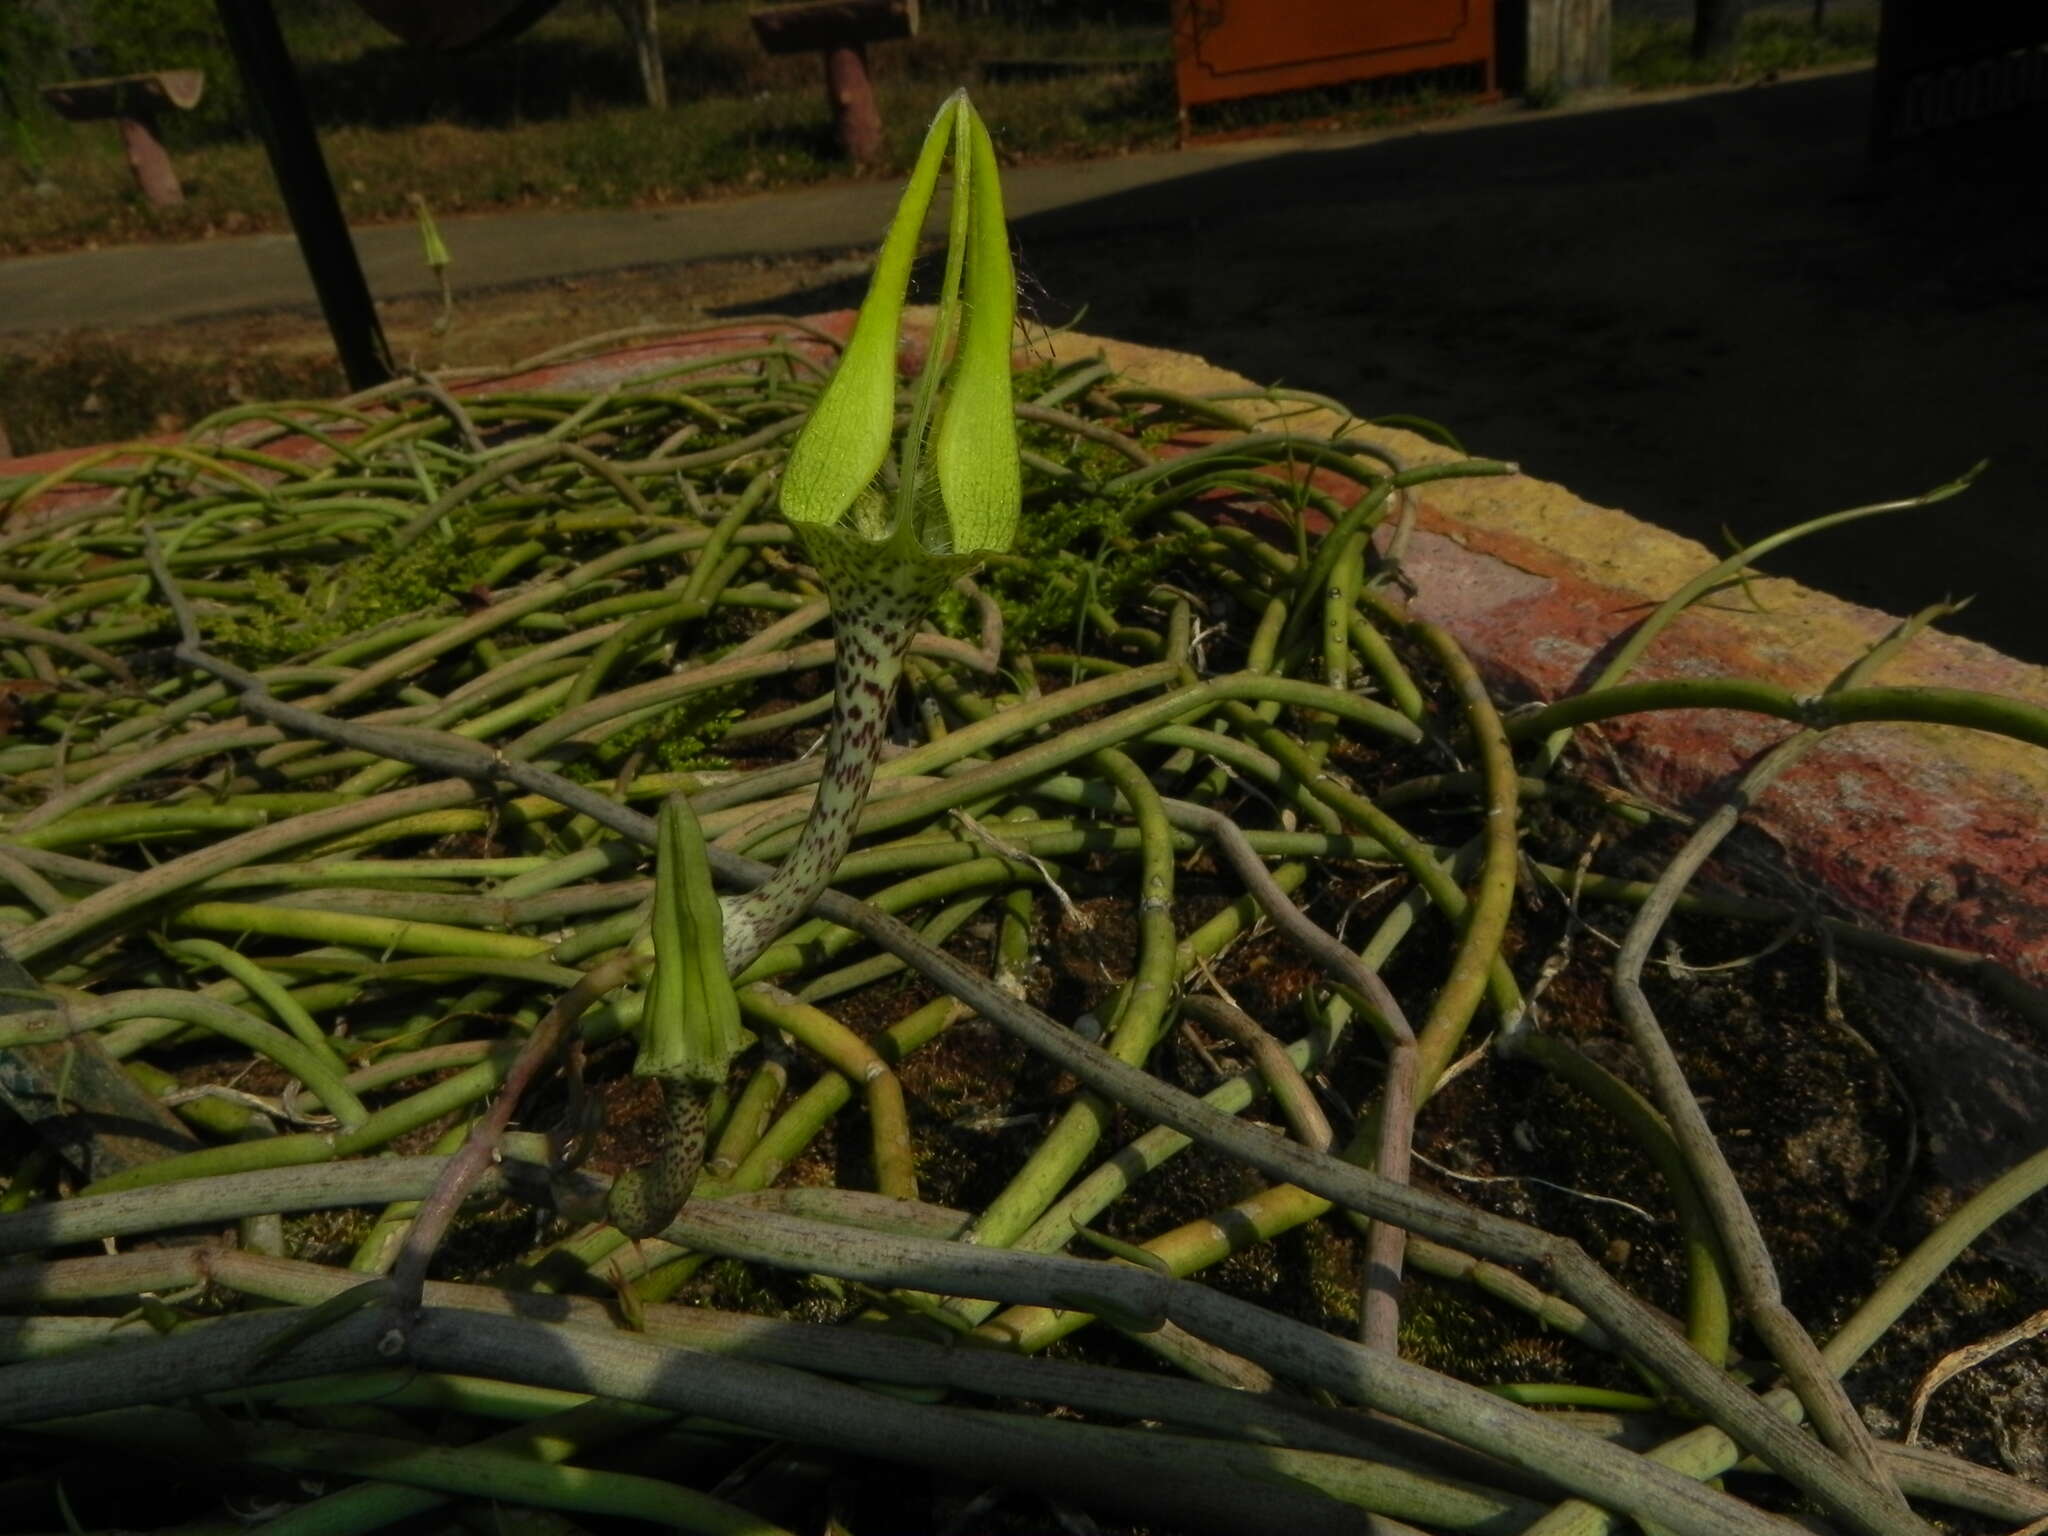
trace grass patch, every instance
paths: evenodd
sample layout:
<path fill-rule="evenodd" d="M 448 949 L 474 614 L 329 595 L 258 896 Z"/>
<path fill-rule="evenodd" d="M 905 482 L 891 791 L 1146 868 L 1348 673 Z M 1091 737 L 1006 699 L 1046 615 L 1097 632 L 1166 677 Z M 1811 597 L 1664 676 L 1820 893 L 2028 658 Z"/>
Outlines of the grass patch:
<path fill-rule="evenodd" d="M 356 224 L 409 220 L 413 193 L 440 211 L 643 207 L 794 186 L 847 175 L 813 56 L 771 57 L 757 47 L 743 5 L 719 0 L 664 16 L 663 43 L 672 107 L 647 110 L 619 27 L 593 0 L 563 5 L 523 37 L 454 57 L 401 48 L 357 12 L 316 6 L 284 19 L 346 216 Z M 928 13 L 919 37 L 870 49 L 870 63 L 889 140 L 875 175 L 893 180 L 910 167 L 934 102 L 957 83 L 969 82 L 1008 162 L 1067 159 L 1171 146 L 1178 130 L 1166 27 L 1100 21 L 1059 27 Z M 10 204 L 0 255 L 275 231 L 289 227 L 266 160 L 222 60 L 205 50 L 154 62 L 207 64 L 214 93 L 200 111 L 162 125 L 187 194 L 182 206 L 154 210 L 139 199 L 110 124 L 66 124 L 43 109 L 28 84 L 68 72 L 60 57 L 15 64 L 14 97 L 26 107 L 10 142 L 0 142 L 0 192 Z M 1460 110 L 1476 87 L 1469 81 L 1430 76 L 1231 104 L 1201 113 L 1198 130 L 1224 134 L 1283 126 L 1366 127 Z M 1034 76 L 1016 64 L 1086 60 L 1088 69 Z"/>
<path fill-rule="evenodd" d="M 1877 8 L 1832 8 L 1819 28 L 1814 26 L 1808 6 L 1756 9 L 1743 18 L 1734 59 L 1726 64 L 1693 59 L 1690 52 L 1692 26 L 1689 18 L 1617 15 L 1614 21 L 1612 65 L 1615 84 L 1640 90 L 1763 79 L 1795 70 L 1870 60 L 1875 56 L 1878 27 Z"/>
<path fill-rule="evenodd" d="M 244 401 L 335 396 L 346 388 L 341 370 L 330 354 L 242 354 L 232 362 L 155 353 L 96 338 L 70 338 L 32 348 L 0 349 L 0 429 L 15 454 L 26 455 L 80 443 L 117 441 L 182 430 L 210 413 Z"/>
<path fill-rule="evenodd" d="M 1473 64 L 1369 79 L 1197 107 L 1190 111 L 1192 133 L 1203 138 L 1250 136 L 1277 130 L 1358 130 L 1387 127 L 1453 116 L 1477 103 L 1484 87 L 1484 71 Z"/>
<path fill-rule="evenodd" d="M 289 38 L 348 219 L 359 224 L 408 220 L 414 193 L 442 212 L 644 207 L 802 185 L 846 175 L 812 56 L 767 56 L 753 39 L 745 4 L 717 0 L 664 15 L 663 46 L 672 104 L 666 112 L 647 110 L 621 30 L 597 0 L 570 0 L 522 37 L 451 57 L 402 47 L 351 6 L 289 7 Z M 958 82 L 970 82 L 1007 162 L 1065 159 L 1165 147 L 1176 139 L 1167 28 L 1112 20 L 1065 26 L 967 18 L 929 9 L 919 37 L 871 49 L 870 61 L 889 138 L 877 175 L 893 179 L 909 168 L 934 100 Z M 59 53 L 17 49 L 8 69 L 12 97 L 23 110 L 0 134 L 0 194 L 9 204 L 0 255 L 278 231 L 289 223 L 224 54 L 200 27 L 185 27 L 154 63 L 206 65 L 210 95 L 200 111 L 163 124 L 188 197 L 175 209 L 150 209 L 137 194 L 109 123 L 67 124 L 44 109 L 31 87 L 71 72 Z M 1746 17 L 1736 61 L 1728 68 L 1692 60 L 1686 17 L 1617 16 L 1613 35 L 1616 84 L 1641 89 L 1748 79 L 1873 55 L 1876 9 L 1838 7 L 1818 30 L 1803 5 L 1766 7 Z M 1470 104 L 1477 77 L 1442 72 L 1220 105 L 1196 114 L 1196 131 L 1217 136 L 1285 128 L 1366 128 L 1451 115 Z M 1017 61 L 1084 60 L 1103 67 L 1033 78 Z M 123 53 L 119 68 L 146 62 Z"/>
<path fill-rule="evenodd" d="M 621 29 L 594 0 L 564 5 L 520 38 L 452 57 L 403 48 L 351 8 L 288 18 L 291 44 L 346 215 L 357 224 L 410 219 L 409 196 L 420 193 L 438 210 L 636 207 L 796 185 L 846 175 L 814 56 L 769 57 L 754 40 L 743 3 L 709 3 L 664 16 L 663 46 L 672 105 L 665 113 L 646 109 Z M 211 104 L 162 126 L 187 193 L 184 205 L 159 211 L 140 201 L 110 125 L 64 123 L 42 107 L 31 85 L 69 72 L 60 56 L 16 62 L 10 82 L 24 114 L 0 140 L 0 193 L 10 204 L 0 255 L 286 229 L 286 215 L 231 78 L 223 85 L 210 55 Z M 1174 115 L 1164 26 L 1086 25 L 1047 29 L 934 15 L 917 38 L 872 48 L 869 59 L 890 141 L 875 174 L 892 180 L 910 165 L 935 101 L 956 83 L 978 81 L 983 60 L 1020 57 L 1131 61 L 1066 77 L 977 82 L 977 98 L 1011 160 L 1071 157 L 1172 142 Z"/>
<path fill-rule="evenodd" d="M 344 212 L 353 224 L 409 220 L 409 197 L 417 192 L 438 211 L 643 207 L 794 186 L 848 175 L 821 91 L 689 100 L 662 112 L 627 106 L 596 107 L 557 119 L 484 126 L 458 121 L 433 121 L 399 127 L 343 126 L 324 130 L 323 143 Z M 105 244 L 194 239 L 288 228 L 262 147 L 252 141 L 221 141 L 178 150 L 174 157 L 187 191 L 183 205 L 159 210 L 142 202 L 112 140 L 66 124 L 49 149 L 49 190 L 16 197 L 0 252 L 13 254 Z M 1171 100 L 1138 74 L 984 85 L 976 99 L 1001 128 L 1002 150 L 1011 161 L 1088 155 L 1172 143 Z M 881 175 L 892 179 L 909 168 L 939 87 L 903 82 L 878 86 L 878 101 L 889 133 Z"/>

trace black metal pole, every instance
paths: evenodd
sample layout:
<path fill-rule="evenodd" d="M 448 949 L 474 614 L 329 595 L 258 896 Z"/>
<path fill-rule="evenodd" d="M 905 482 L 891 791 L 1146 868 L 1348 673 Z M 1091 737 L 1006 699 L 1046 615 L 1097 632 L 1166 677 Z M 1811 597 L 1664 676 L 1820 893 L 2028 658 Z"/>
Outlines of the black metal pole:
<path fill-rule="evenodd" d="M 388 348 L 291 60 L 269 0 L 216 0 L 217 9 L 249 98 L 255 106 L 272 166 L 345 372 L 353 389 L 366 389 L 393 377 Z"/>

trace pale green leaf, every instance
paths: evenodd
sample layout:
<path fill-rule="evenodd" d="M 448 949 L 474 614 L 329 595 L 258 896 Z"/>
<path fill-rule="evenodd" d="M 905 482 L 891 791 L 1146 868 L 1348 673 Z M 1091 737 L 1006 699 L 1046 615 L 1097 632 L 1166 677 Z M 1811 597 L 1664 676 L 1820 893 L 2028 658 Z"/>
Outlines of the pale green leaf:
<path fill-rule="evenodd" d="M 793 523 L 829 525 L 838 522 L 878 473 L 888 452 L 893 427 L 897 353 L 902 311 L 922 229 L 929 210 L 962 97 L 957 94 L 942 106 L 932 125 L 876 261 L 870 287 L 838 365 L 790 453 L 780 493 L 783 514 Z"/>
<path fill-rule="evenodd" d="M 954 366 L 937 433 L 935 456 L 941 495 L 950 528 L 952 553 L 966 555 L 1008 550 L 1014 541 L 1021 500 L 1020 464 L 1012 400 L 1011 339 L 1015 318 L 1015 283 L 992 139 L 977 113 L 963 100 L 960 107 L 969 159 L 956 169 L 956 197 L 962 187 L 969 192 L 968 248 L 964 281 L 964 315 Z"/>

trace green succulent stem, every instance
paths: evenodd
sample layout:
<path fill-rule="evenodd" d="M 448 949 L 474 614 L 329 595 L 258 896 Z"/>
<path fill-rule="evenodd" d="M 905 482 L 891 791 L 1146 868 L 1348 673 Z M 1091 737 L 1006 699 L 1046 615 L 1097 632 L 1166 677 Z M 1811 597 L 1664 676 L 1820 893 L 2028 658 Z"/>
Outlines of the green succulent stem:
<path fill-rule="evenodd" d="M 802 535 L 832 597 L 838 643 L 834 681 L 834 706 L 817 794 L 800 836 L 768 883 L 726 903 L 725 960 L 730 974 L 737 975 L 804 913 L 846 856 L 878 767 L 890 709 L 908 647 L 936 599 L 971 560 L 906 555 L 902 533 L 878 544 L 848 528 L 805 528 Z"/>

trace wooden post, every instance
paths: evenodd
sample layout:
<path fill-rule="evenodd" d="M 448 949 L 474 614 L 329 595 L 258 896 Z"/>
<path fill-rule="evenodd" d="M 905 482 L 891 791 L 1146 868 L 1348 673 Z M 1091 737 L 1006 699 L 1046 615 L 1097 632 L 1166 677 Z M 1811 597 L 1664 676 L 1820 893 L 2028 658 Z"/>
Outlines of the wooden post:
<path fill-rule="evenodd" d="M 864 46 L 852 42 L 827 49 L 824 54 L 827 96 L 832 107 L 838 138 L 845 155 L 856 165 L 870 165 L 881 159 L 882 129 L 866 65 Z"/>
<path fill-rule="evenodd" d="M 633 49 L 648 107 L 665 111 L 669 104 L 664 68 L 660 48 L 656 0 L 611 0 L 612 7 Z"/>
<path fill-rule="evenodd" d="M 826 90 L 841 148 L 855 165 L 871 165 L 880 159 L 883 146 L 882 127 L 867 68 L 865 46 L 868 42 L 912 36 L 918 27 L 917 0 L 801 0 L 754 11 L 750 18 L 759 41 L 768 53 L 820 52 L 823 56 Z"/>
<path fill-rule="evenodd" d="M 115 120 L 127 160 L 138 188 L 151 206 L 166 207 L 183 202 L 182 186 L 168 154 L 155 132 L 157 114 L 162 109 L 189 110 L 201 99 L 205 78 L 202 70 L 179 69 L 42 86 L 41 94 L 59 114 L 71 120 Z"/>
<path fill-rule="evenodd" d="M 151 206 L 162 207 L 183 203 L 182 186 L 166 150 L 155 134 L 153 121 L 146 115 L 121 116 L 118 122 L 126 158 L 138 187 Z"/>
<path fill-rule="evenodd" d="M 1606 87 L 1611 81 L 1611 0 L 1527 0 L 1525 98 L 1537 102 L 1553 101 L 1570 92 Z"/>

